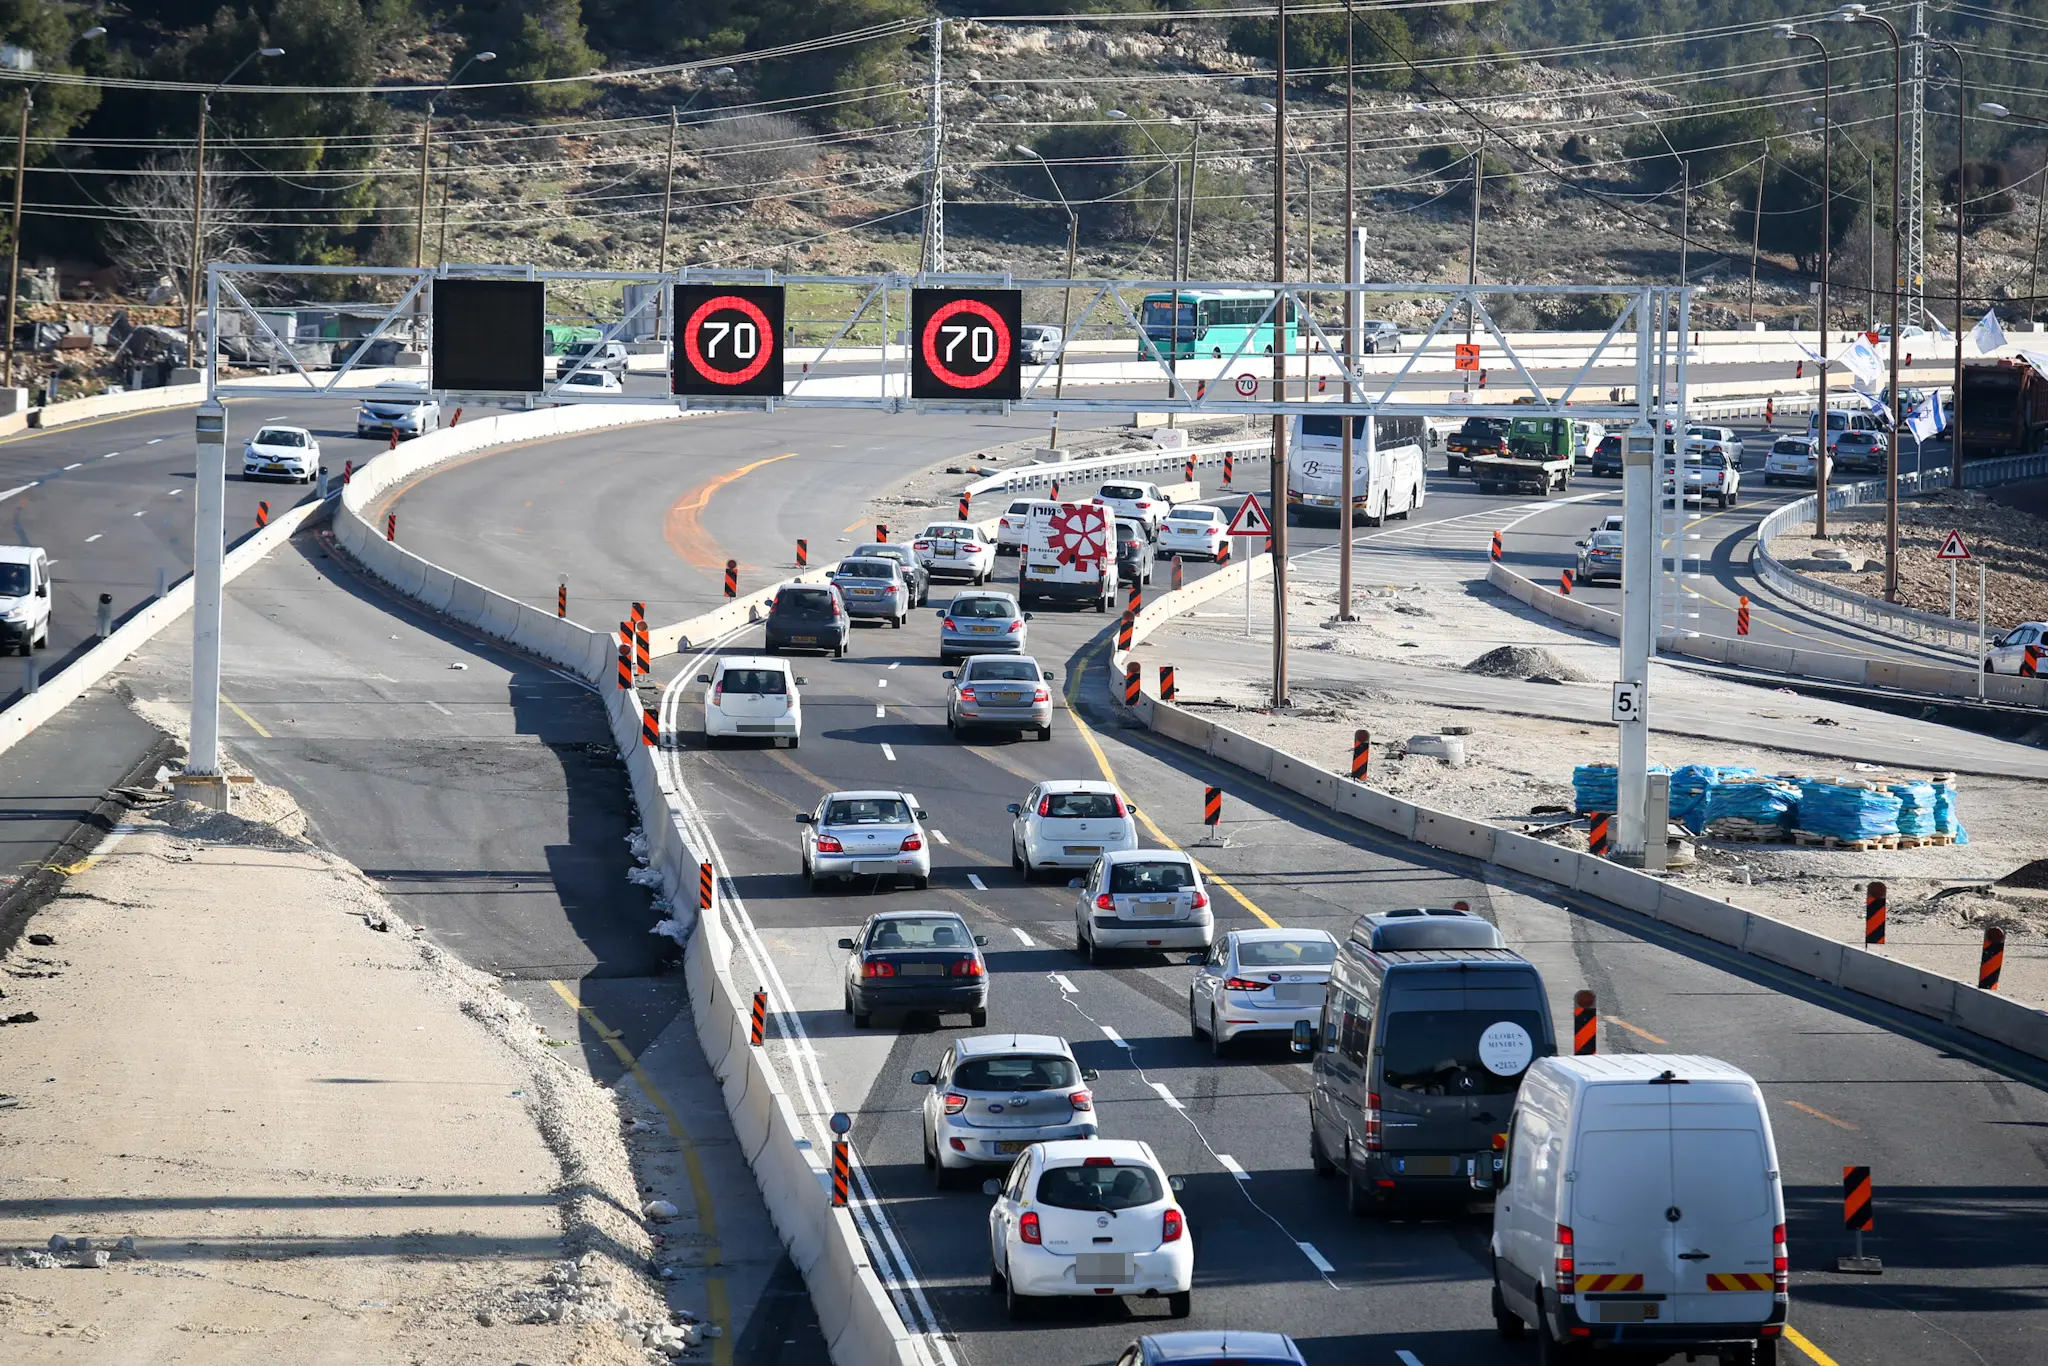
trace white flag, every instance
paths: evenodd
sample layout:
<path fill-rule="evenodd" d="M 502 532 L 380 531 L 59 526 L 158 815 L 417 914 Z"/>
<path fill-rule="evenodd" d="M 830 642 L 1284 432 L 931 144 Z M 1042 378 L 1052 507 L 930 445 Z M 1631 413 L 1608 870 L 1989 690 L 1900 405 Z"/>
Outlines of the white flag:
<path fill-rule="evenodd" d="M 1871 392 L 1882 382 L 1885 366 L 1884 360 L 1870 344 L 1867 337 L 1859 336 L 1843 356 L 1843 362 L 1854 377 L 1858 388 Z"/>
<path fill-rule="evenodd" d="M 2022 350 L 2018 353 L 2033 369 L 2045 379 L 2048 379 L 2048 352 Z"/>
<path fill-rule="evenodd" d="M 2008 344 L 2006 335 L 1994 310 L 1989 310 L 1972 331 L 1971 340 L 1980 354 L 1988 355 L 2003 348 Z"/>
<path fill-rule="evenodd" d="M 1930 392 L 1920 405 L 1909 414 L 1908 425 L 1917 442 L 1923 442 L 1937 434 L 1943 429 L 1943 416 L 1937 393 Z"/>

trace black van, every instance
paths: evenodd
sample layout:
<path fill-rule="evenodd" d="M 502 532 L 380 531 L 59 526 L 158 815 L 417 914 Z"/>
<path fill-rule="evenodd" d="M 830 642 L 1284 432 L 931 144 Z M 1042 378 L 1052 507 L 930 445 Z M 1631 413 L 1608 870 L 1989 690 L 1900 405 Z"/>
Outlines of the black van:
<path fill-rule="evenodd" d="M 1468 910 L 1428 908 L 1378 913 L 1359 917 L 1334 963 L 1319 1028 L 1298 1027 L 1295 1048 L 1313 1052 L 1310 1150 L 1318 1176 L 1344 1175 L 1353 1214 L 1381 1211 L 1397 1201 L 1465 1201 L 1494 1189 L 1517 1090 L 1531 1061 L 1557 1052 L 1544 985 L 1534 965 L 1506 948 L 1497 928 Z"/>

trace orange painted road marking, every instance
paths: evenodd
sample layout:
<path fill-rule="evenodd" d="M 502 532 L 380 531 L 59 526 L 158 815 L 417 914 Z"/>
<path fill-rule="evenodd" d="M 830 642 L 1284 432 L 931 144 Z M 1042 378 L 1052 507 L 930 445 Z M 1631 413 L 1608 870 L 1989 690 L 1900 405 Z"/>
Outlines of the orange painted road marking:
<path fill-rule="evenodd" d="M 1858 1126 L 1839 1119 L 1796 1100 L 1786 1100 L 1785 1104 L 1808 1115 L 1848 1131 L 1858 1131 Z"/>
<path fill-rule="evenodd" d="M 794 457 L 797 453 L 790 452 L 752 462 L 715 477 L 687 493 L 670 508 L 664 518 L 664 539 L 675 554 L 693 567 L 712 573 L 722 573 L 727 556 L 703 528 L 700 516 L 713 496 L 726 486 L 765 466 Z"/>
<path fill-rule="evenodd" d="M 1661 1046 L 1667 1046 L 1666 1040 L 1626 1021 L 1616 1016 L 1608 1015 L 1606 1019 L 1608 1023 L 1615 1025 L 1651 1043 Z"/>

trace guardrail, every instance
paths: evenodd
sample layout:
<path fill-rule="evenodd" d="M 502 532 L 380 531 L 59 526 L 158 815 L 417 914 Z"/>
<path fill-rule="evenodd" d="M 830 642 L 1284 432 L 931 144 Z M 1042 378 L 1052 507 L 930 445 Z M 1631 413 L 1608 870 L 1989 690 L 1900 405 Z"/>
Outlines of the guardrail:
<path fill-rule="evenodd" d="M 1197 466 L 1220 465 L 1225 454 L 1262 458 L 1270 455 L 1272 439 L 1268 436 L 1235 441 L 1171 448 L 1162 446 L 1152 450 L 1032 465 L 975 480 L 966 485 L 966 492 L 976 497 L 988 492 L 1017 493 L 1094 475 L 1137 473 L 1157 469 L 1181 469 L 1192 458 Z"/>

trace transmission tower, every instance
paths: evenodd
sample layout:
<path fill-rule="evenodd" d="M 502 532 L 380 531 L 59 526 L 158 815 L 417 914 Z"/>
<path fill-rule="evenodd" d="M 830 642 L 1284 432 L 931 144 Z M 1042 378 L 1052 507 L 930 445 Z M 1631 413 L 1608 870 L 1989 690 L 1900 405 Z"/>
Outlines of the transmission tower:
<path fill-rule="evenodd" d="M 944 271 L 943 166 L 942 161 L 943 113 L 941 76 L 944 19 L 933 19 L 931 38 L 931 74 L 929 98 L 929 147 L 926 171 L 928 194 L 925 230 L 926 268 L 935 273 Z"/>
<path fill-rule="evenodd" d="M 1910 42 L 1911 64 L 1904 132 L 1906 139 L 1903 196 L 1901 283 L 1903 291 L 1901 322 L 1921 323 L 1925 312 L 1925 92 L 1927 43 L 1923 40 Z M 1911 33 L 1917 37 L 1927 33 L 1924 0 L 1917 0 L 1913 7 Z"/>

